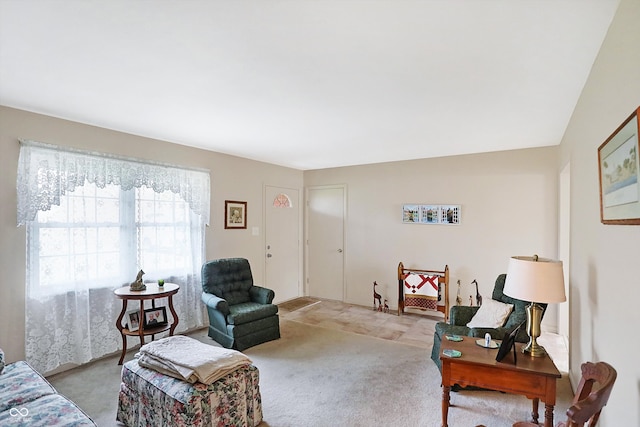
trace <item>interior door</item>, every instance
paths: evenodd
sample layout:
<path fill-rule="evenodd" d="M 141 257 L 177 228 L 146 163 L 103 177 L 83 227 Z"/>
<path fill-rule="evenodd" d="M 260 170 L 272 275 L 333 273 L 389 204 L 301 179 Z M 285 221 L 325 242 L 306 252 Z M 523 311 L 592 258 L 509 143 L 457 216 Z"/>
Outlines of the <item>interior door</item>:
<path fill-rule="evenodd" d="M 307 281 L 309 296 L 340 301 L 344 301 L 344 234 L 346 207 L 345 197 L 346 191 L 345 186 L 324 186 L 320 187 L 310 187 L 307 192 Z"/>
<path fill-rule="evenodd" d="M 275 291 L 274 303 L 278 303 L 302 296 L 301 276 L 300 231 L 300 217 L 299 190 L 295 189 L 271 186 L 265 186 L 264 192 L 265 208 L 265 286 Z"/>

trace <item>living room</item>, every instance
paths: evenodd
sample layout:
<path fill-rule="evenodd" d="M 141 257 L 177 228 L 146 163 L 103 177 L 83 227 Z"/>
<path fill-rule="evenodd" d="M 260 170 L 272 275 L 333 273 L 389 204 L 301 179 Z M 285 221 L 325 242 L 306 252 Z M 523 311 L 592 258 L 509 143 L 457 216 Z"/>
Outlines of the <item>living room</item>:
<path fill-rule="evenodd" d="M 568 330 L 570 375 L 575 388 L 582 361 L 606 361 L 618 370 L 618 381 L 599 425 L 640 425 L 640 370 L 634 356 L 640 349 L 638 342 L 627 338 L 625 325 L 640 324 L 640 314 L 635 305 L 640 301 L 638 251 L 640 229 L 634 226 L 604 225 L 600 223 L 597 149 L 638 106 L 640 98 L 640 58 L 637 47 L 640 43 L 640 1 L 622 0 L 559 144 L 545 147 L 312 170 L 301 170 L 152 139 L 5 106 L 0 106 L 1 171 L 0 266 L 5 276 L 0 291 L 0 344 L 9 362 L 25 359 L 25 297 L 26 227 L 16 227 L 16 174 L 21 138 L 80 149 L 204 169 L 211 172 L 211 224 L 205 229 L 206 259 L 240 256 L 249 259 L 257 283 L 265 279 L 263 196 L 265 185 L 296 189 L 302 195 L 307 188 L 341 185 L 347 189 L 347 212 L 345 228 L 344 302 L 365 306 L 371 305 L 371 285 L 374 280 L 381 285 L 378 290 L 395 306 L 396 265 L 401 261 L 408 266 L 434 268 L 449 265 L 453 282 L 462 281 L 464 303 L 476 290 L 469 285 L 475 279 L 479 284 L 479 293 L 488 298 L 497 275 L 506 271 L 509 256 L 538 254 L 552 258 L 563 258 L 568 279 L 568 302 L 552 308 L 543 326 L 553 331 L 559 330 L 563 309 L 568 313 Z M 401 222 L 401 208 L 404 203 L 443 203 L 461 205 L 462 219 L 459 226 L 409 225 Z M 247 230 L 225 230 L 222 213 L 226 199 L 247 201 Z M 561 222 L 560 212 L 568 212 L 570 225 Z M 461 105 L 459 115 L 475 114 Z M 301 284 L 305 278 L 302 267 L 298 273 Z"/>

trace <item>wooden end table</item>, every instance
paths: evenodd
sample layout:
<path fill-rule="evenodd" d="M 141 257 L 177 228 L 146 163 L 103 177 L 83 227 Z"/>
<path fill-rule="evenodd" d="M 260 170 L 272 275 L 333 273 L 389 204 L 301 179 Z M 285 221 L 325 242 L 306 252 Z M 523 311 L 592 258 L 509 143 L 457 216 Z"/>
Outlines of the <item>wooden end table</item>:
<path fill-rule="evenodd" d="M 523 395 L 532 400 L 532 418 L 534 423 L 538 424 L 538 411 L 539 399 L 545 403 L 545 427 L 553 427 L 553 413 L 556 400 L 556 380 L 562 376 L 548 354 L 543 357 L 533 357 L 522 353 L 523 343 L 516 343 L 517 357 L 517 364 L 514 364 L 514 356 L 512 350 L 500 363 L 495 360 L 498 350 L 485 348 L 476 344 L 478 338 L 465 336 L 461 342 L 448 341 L 444 336 L 441 345 L 440 359 L 442 363 L 442 427 L 448 427 L 447 420 L 450 403 L 450 394 L 451 386 L 457 384 L 463 387 L 468 386 L 475 386 L 487 389 Z M 458 358 L 453 358 L 443 355 L 445 349 L 459 350 L 463 355 Z"/>
<path fill-rule="evenodd" d="M 122 310 L 116 321 L 116 326 L 121 334 L 123 342 L 123 349 L 118 364 L 121 365 L 125 356 L 127 347 L 127 336 L 138 336 L 140 340 L 140 346 L 144 345 L 144 337 L 151 335 L 153 341 L 155 333 L 156 334 L 169 330 L 169 335 L 172 336 L 179 321 L 178 317 L 173 305 L 173 296 L 179 291 L 179 285 L 171 283 L 165 283 L 163 287 L 159 287 L 157 283 L 146 283 L 147 289 L 140 291 L 132 291 L 129 286 L 122 287 L 114 290 L 115 296 L 123 301 Z M 168 297 L 168 303 L 170 311 L 173 317 L 172 323 L 162 324 L 158 326 L 144 327 L 144 301 L 151 300 L 152 308 L 156 308 L 155 303 L 155 299 Z M 137 330 L 132 331 L 122 325 L 122 320 L 126 314 L 128 301 L 135 300 L 140 301 L 139 316 L 139 326 Z"/>

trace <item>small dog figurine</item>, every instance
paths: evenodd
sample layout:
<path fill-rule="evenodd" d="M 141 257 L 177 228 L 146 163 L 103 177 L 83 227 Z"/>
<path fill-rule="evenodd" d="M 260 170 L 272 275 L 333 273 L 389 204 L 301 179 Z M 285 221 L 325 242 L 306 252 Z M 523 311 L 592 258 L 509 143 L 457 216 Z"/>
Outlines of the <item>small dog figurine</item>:
<path fill-rule="evenodd" d="M 133 291 L 139 291 L 146 290 L 146 286 L 143 282 L 142 277 L 145 274 L 143 270 L 140 270 L 137 275 L 136 280 L 130 284 L 130 290 Z"/>

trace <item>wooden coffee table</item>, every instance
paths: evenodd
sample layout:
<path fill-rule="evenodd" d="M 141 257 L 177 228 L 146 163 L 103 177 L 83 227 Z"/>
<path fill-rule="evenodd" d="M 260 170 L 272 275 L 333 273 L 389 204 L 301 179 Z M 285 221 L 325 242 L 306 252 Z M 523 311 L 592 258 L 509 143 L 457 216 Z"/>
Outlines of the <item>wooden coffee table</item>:
<path fill-rule="evenodd" d="M 487 349 L 476 344 L 477 337 L 463 337 L 463 341 L 458 342 L 450 341 L 443 337 L 441 348 L 440 357 L 442 364 L 442 427 L 448 427 L 447 420 L 450 403 L 450 389 L 455 383 L 462 387 L 475 386 L 487 389 L 523 395 L 532 400 L 532 418 L 534 422 L 538 423 L 538 411 L 539 399 L 545 403 L 545 427 L 553 427 L 553 413 L 556 400 L 556 380 L 562 376 L 548 354 L 543 357 L 532 357 L 521 352 L 523 344 L 516 342 L 517 352 L 517 364 L 514 364 L 513 350 L 500 362 L 495 361 L 498 349 Z M 457 359 L 446 356 L 441 353 L 447 349 L 459 350 L 463 355 Z"/>

